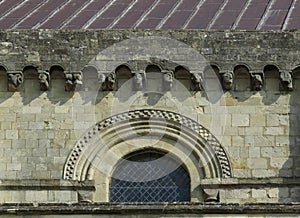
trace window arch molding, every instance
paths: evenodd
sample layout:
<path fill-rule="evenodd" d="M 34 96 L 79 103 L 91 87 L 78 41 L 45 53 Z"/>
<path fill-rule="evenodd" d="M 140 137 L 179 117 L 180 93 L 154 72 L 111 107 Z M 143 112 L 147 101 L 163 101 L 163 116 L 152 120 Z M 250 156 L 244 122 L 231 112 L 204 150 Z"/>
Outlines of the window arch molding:
<path fill-rule="evenodd" d="M 115 115 L 100 122 L 87 131 L 73 148 L 69 155 L 65 164 L 63 175 L 63 179 L 77 181 L 95 180 L 96 186 L 94 201 L 108 201 L 109 197 L 108 193 L 110 177 L 118 161 L 125 156 L 141 149 L 158 149 L 165 153 L 169 153 L 180 160 L 191 176 L 191 201 L 203 201 L 201 192 L 199 189 L 201 179 L 216 178 L 227 178 L 232 177 L 230 162 L 228 157 L 224 149 L 215 137 L 205 128 L 195 121 L 174 112 L 159 110 L 145 109 L 126 112 Z"/>

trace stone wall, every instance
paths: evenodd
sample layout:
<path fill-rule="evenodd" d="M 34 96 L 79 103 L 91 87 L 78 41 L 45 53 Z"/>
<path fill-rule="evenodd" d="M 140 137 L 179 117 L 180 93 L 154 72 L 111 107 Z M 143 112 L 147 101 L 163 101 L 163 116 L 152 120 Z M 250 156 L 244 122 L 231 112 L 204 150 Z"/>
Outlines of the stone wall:
<path fill-rule="evenodd" d="M 35 180 L 59 180 L 63 179 L 64 166 L 71 151 L 87 130 L 95 124 L 115 114 L 131 110 L 154 109 L 173 111 L 196 121 L 217 137 L 229 156 L 233 175 L 232 179 L 214 181 L 204 180 L 199 183 L 203 187 L 220 190 L 219 201 L 223 203 L 276 203 L 299 202 L 300 151 L 299 100 L 300 86 L 298 73 L 300 44 L 298 32 L 227 32 L 122 30 L 118 31 L 98 30 L 99 31 L 42 30 L 18 31 L 11 30 L 0 32 L 0 121 L 0 193 L 0 203 L 37 202 L 78 202 L 78 195 L 70 190 L 59 193 L 60 188 L 50 191 L 48 186 L 43 186 L 42 190 L 31 190 Z M 170 91 L 162 89 L 163 85 L 156 86 L 156 79 L 148 74 L 148 90 L 137 91 L 127 80 L 132 81 L 132 77 L 119 77 L 117 86 L 110 91 L 101 88 L 98 75 L 116 72 L 122 63 L 133 71 L 147 71 L 147 66 L 159 66 L 165 70 L 188 70 L 192 77 L 175 77 L 177 82 Z M 74 78 L 68 79 L 68 74 L 74 75 L 83 71 L 83 85 L 74 91 L 66 89 L 66 81 L 76 82 Z M 25 81 L 19 86 L 11 88 L 8 74 L 14 74 L 22 72 Z M 41 91 L 39 75 L 48 71 L 51 76 L 49 90 Z M 233 74 L 233 86 L 228 90 L 222 89 L 222 76 L 226 71 Z M 28 190 L 17 191 L 20 185 L 14 184 L 16 191 L 11 191 L 5 184 L 20 180 L 31 180 L 26 186 Z M 197 74 L 201 75 L 203 80 L 200 88 L 196 89 L 190 79 Z M 254 75 L 259 75 L 263 82 L 258 89 L 253 88 Z M 108 202 L 107 193 L 103 196 L 91 198 Z M 108 185 L 110 181 L 105 181 L 102 185 Z M 91 177 L 97 183 L 97 176 Z M 290 75 L 293 81 L 286 79 Z M 285 82 L 293 87 L 288 88 Z M 213 68 L 207 70 L 207 65 Z"/>

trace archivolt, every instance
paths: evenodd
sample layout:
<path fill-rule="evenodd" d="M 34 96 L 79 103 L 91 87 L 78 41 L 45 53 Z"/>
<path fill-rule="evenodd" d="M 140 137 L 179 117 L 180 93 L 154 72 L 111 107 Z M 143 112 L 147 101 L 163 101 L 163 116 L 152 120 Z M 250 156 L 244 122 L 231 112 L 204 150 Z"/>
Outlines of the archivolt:
<path fill-rule="evenodd" d="M 193 156 L 197 158 L 199 163 L 206 164 L 203 167 L 205 178 L 227 178 L 232 176 L 231 168 L 229 159 L 224 149 L 215 137 L 205 128 L 193 120 L 179 114 L 169 111 L 149 109 L 145 109 L 126 112 L 112 116 L 98 123 L 89 130 L 77 143 L 72 150 L 64 166 L 63 179 L 83 181 L 87 179 L 91 173 L 90 171 L 92 163 L 101 149 L 95 139 L 101 137 L 108 144 L 104 145 L 109 149 L 115 145 L 135 137 L 137 132 L 142 135 L 147 133 L 150 137 L 159 136 L 174 143 L 179 142 L 192 152 Z M 201 166 L 195 166 L 199 168 Z"/>

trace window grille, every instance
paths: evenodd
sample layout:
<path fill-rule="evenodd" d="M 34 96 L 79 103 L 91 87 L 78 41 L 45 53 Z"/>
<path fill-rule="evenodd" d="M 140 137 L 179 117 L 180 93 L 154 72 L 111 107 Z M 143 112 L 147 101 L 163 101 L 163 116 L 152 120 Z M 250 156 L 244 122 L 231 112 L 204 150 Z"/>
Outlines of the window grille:
<path fill-rule="evenodd" d="M 190 201 L 190 178 L 186 170 L 175 160 L 167 155 L 155 152 L 146 152 L 142 153 L 138 153 L 128 158 L 122 160 L 117 166 L 112 177 L 110 189 L 110 201 L 113 202 L 183 202 Z"/>

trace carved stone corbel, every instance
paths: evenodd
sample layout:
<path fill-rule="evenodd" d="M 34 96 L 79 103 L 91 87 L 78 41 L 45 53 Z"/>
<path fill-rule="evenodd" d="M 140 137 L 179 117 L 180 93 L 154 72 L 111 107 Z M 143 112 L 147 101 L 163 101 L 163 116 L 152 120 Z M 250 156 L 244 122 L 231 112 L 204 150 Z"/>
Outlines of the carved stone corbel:
<path fill-rule="evenodd" d="M 144 89 L 145 89 L 146 83 L 146 75 L 144 71 L 135 71 L 134 74 L 133 82 L 134 84 L 134 88 L 136 91 L 140 91 Z"/>
<path fill-rule="evenodd" d="M 115 72 L 111 72 L 107 77 L 106 80 L 107 90 L 109 91 L 113 91 L 115 89 L 116 85 L 116 76 Z"/>
<path fill-rule="evenodd" d="M 17 91 L 22 85 L 24 81 L 24 77 L 23 73 L 19 71 L 14 71 L 16 72 L 10 72 L 7 74 L 8 78 L 8 91 Z"/>
<path fill-rule="evenodd" d="M 65 90 L 69 92 L 71 91 L 80 90 L 82 86 L 83 82 L 82 81 L 83 76 L 81 71 L 77 72 L 71 73 L 65 73 Z"/>
<path fill-rule="evenodd" d="M 204 202 L 218 202 L 219 192 L 219 190 L 218 189 L 204 188 L 203 191 L 205 195 L 204 198 Z"/>
<path fill-rule="evenodd" d="M 233 72 L 225 71 L 227 72 L 220 72 L 221 76 L 221 80 L 222 86 L 224 90 L 229 91 L 232 89 L 234 80 L 234 76 Z"/>
<path fill-rule="evenodd" d="M 193 91 L 201 91 L 202 89 L 203 79 L 203 75 L 198 73 L 194 73 L 193 75 L 192 73 L 192 79 L 191 77 L 192 85 L 193 85 L 192 88 Z"/>
<path fill-rule="evenodd" d="M 293 89 L 293 85 L 292 74 L 291 72 L 283 71 L 285 72 L 280 72 L 280 87 L 281 91 L 292 91 Z"/>
<path fill-rule="evenodd" d="M 164 70 L 162 71 L 163 75 L 163 90 L 166 91 L 170 91 L 173 85 L 174 77 L 174 73 L 171 71 L 168 70 Z"/>
<path fill-rule="evenodd" d="M 39 76 L 40 90 L 43 91 L 48 91 L 50 88 L 50 73 L 46 71 L 39 71 Z"/>
<path fill-rule="evenodd" d="M 100 90 L 105 91 L 107 90 L 106 77 L 106 75 L 104 74 L 98 73 L 98 81 L 100 89 Z"/>
<path fill-rule="evenodd" d="M 261 91 L 264 84 L 264 77 L 263 73 L 253 73 L 249 74 L 251 75 L 251 90 L 254 91 Z"/>

